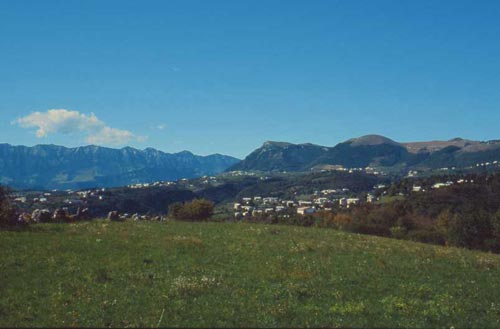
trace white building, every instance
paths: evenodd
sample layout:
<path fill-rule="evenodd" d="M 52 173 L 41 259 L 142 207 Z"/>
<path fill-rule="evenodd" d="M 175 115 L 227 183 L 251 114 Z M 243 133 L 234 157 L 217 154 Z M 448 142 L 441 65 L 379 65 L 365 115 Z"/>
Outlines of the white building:
<path fill-rule="evenodd" d="M 318 198 L 314 200 L 314 203 L 319 205 L 323 204 L 327 202 L 329 202 L 328 198 L 320 197 L 322 198 Z"/>
<path fill-rule="evenodd" d="M 274 212 L 274 208 L 265 208 L 264 211 L 264 213 L 269 214 L 269 213 L 273 213 Z"/>
<path fill-rule="evenodd" d="M 454 183 L 449 181 L 445 183 L 437 183 L 432 186 L 434 189 L 438 189 L 444 187 L 450 186 Z"/>
<path fill-rule="evenodd" d="M 315 213 L 315 208 L 311 207 L 301 207 L 297 208 L 297 214 L 304 215 L 306 215 Z"/>
<path fill-rule="evenodd" d="M 360 200 L 359 198 L 349 198 L 347 199 L 347 203 L 348 207 L 350 205 L 355 205 L 359 204 Z"/>
<path fill-rule="evenodd" d="M 275 197 L 266 197 L 262 199 L 264 204 L 275 204 L 279 202 L 279 198 Z"/>
<path fill-rule="evenodd" d="M 261 210 L 253 210 L 252 212 L 252 216 L 257 217 L 262 215 L 263 213 L 263 211 Z"/>

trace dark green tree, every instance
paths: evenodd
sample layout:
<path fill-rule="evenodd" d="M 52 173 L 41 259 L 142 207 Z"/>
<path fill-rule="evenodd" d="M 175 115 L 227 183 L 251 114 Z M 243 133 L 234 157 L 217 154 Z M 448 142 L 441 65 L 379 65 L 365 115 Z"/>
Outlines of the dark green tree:
<path fill-rule="evenodd" d="M 14 223 L 13 219 L 15 214 L 15 210 L 10 201 L 8 195 L 9 197 L 9 191 L 6 187 L 0 186 L 0 226 L 6 226 L 11 225 Z"/>
<path fill-rule="evenodd" d="M 448 236 L 448 240 L 451 244 L 456 246 L 477 249 L 488 249 L 484 242 L 493 238 L 493 228 L 490 214 L 484 211 L 455 213 L 452 217 L 449 223 Z"/>

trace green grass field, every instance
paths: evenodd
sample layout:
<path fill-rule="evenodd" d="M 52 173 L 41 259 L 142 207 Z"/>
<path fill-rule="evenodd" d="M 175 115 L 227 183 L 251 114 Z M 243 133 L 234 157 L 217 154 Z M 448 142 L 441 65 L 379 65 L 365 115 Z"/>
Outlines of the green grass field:
<path fill-rule="evenodd" d="M 164 326 L 201 327 L 334 327 L 500 327 L 500 257 L 496 255 L 347 233 L 324 229 L 237 223 L 132 222 L 118 223 L 96 221 L 74 224 L 39 224 L 24 232 L 0 231 L 0 327 L 25 326 L 160 327 Z"/>

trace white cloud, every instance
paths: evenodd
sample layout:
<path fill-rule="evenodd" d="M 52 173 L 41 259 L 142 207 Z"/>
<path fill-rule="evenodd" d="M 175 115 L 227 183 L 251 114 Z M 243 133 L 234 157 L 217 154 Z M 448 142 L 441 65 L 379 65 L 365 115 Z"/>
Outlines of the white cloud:
<path fill-rule="evenodd" d="M 137 136 L 126 130 L 122 130 L 110 127 L 100 120 L 92 113 L 89 115 L 79 113 L 81 112 L 62 109 L 52 109 L 45 112 L 34 112 L 13 122 L 24 128 L 37 128 L 36 135 L 39 139 L 54 133 L 69 134 L 81 133 L 86 135 L 86 142 L 93 144 L 106 144 L 117 145 L 124 144 L 131 141 L 144 141 L 147 137 Z"/>
<path fill-rule="evenodd" d="M 102 129 L 86 138 L 87 142 L 91 144 L 123 144 L 123 143 L 134 139 L 135 137 L 130 131 L 122 130 L 105 126 Z"/>

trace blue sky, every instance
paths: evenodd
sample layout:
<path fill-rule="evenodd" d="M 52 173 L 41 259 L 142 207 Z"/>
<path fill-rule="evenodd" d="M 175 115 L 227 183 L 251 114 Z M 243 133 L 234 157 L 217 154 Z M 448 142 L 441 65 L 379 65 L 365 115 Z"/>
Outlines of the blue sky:
<path fill-rule="evenodd" d="M 29 145 L 52 143 L 71 146 L 93 143 L 117 147 L 125 144 L 140 148 L 153 147 L 168 152 L 188 150 L 198 154 L 222 153 L 242 157 L 268 140 L 334 145 L 349 138 L 374 133 L 385 135 L 399 141 L 450 139 L 458 136 L 474 139 L 500 139 L 500 1 L 372 1 L 256 1 L 90 1 L 0 1 L 0 142 Z M 65 112 L 46 112 L 52 109 L 65 109 Z"/>

